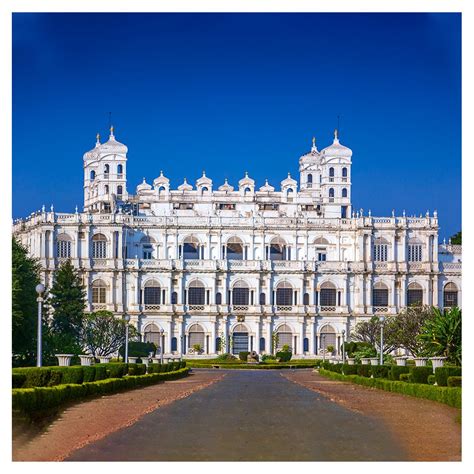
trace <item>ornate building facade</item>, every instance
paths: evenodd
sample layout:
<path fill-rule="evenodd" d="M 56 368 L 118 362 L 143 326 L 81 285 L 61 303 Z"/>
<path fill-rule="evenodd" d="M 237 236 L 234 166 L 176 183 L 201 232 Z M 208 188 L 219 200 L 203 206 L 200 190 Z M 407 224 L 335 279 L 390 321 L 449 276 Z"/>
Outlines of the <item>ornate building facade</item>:
<path fill-rule="evenodd" d="M 267 354 L 287 343 L 297 357 L 318 357 L 329 344 L 338 352 L 357 322 L 378 315 L 393 315 L 409 304 L 420 303 L 442 307 L 461 306 L 461 247 L 438 243 L 438 218 L 436 212 L 417 217 L 402 216 L 376 217 L 352 209 L 351 198 L 352 151 L 340 143 L 336 131 L 332 144 L 319 151 L 314 140 L 310 151 L 299 158 L 299 181 L 289 175 L 281 182 L 278 190 L 266 181 L 260 188 L 246 172 L 235 188 L 227 182 L 217 187 L 205 173 L 192 185 L 185 180 L 177 189 L 171 189 L 169 180 L 162 173 L 149 185 L 144 178 L 133 195 L 127 192 L 127 147 L 116 140 L 112 128 L 108 141 L 102 144 L 98 135 L 95 147 L 84 155 L 84 207 L 82 212 L 64 213 L 42 210 L 14 223 L 13 232 L 40 262 L 45 286 L 51 286 L 55 271 L 66 258 L 79 270 L 88 291 L 88 311 L 110 310 L 120 317 L 128 314 L 144 340 L 155 342 L 165 353 L 208 358 L 220 352 L 237 352 L 249 350 Z"/>

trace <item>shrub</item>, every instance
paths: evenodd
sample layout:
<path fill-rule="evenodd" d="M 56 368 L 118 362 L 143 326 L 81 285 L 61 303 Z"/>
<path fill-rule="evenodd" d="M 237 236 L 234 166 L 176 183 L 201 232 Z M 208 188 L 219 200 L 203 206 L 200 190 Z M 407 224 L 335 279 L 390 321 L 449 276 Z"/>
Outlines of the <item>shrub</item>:
<path fill-rule="evenodd" d="M 462 387 L 462 376 L 449 376 L 447 380 L 447 386 L 450 387 Z"/>
<path fill-rule="evenodd" d="M 392 380 L 397 381 L 401 380 L 401 374 L 409 373 L 409 367 L 405 366 L 399 366 L 393 365 L 395 366 L 391 366 L 390 371 L 389 378 Z"/>
<path fill-rule="evenodd" d="M 429 385 L 434 385 L 436 381 L 435 377 L 432 373 L 431 375 L 429 375 L 427 380 Z"/>
<path fill-rule="evenodd" d="M 95 366 L 83 366 L 83 383 L 90 382 L 94 381 L 96 376 L 96 370 Z"/>
<path fill-rule="evenodd" d="M 276 353 L 276 358 L 277 358 L 279 362 L 287 362 L 291 360 L 292 354 L 290 351 L 280 351 Z"/>
<path fill-rule="evenodd" d="M 133 357 L 148 357 L 150 353 L 156 354 L 157 347 L 154 343 L 150 342 L 130 341 L 128 344 L 128 356 Z M 119 350 L 120 357 L 124 357 L 125 349 L 124 345 Z"/>
<path fill-rule="evenodd" d="M 415 383 L 428 384 L 428 376 L 432 374 L 433 372 L 431 367 L 425 367 L 410 367 L 410 382 Z"/>
<path fill-rule="evenodd" d="M 120 378 L 127 374 L 128 372 L 128 364 L 126 363 L 107 363 L 109 364 L 105 364 L 106 369 L 108 378 Z"/>
<path fill-rule="evenodd" d="M 376 366 L 371 366 L 371 375 L 375 378 L 388 378 L 391 367 L 386 365 L 378 365 Z"/>
<path fill-rule="evenodd" d="M 26 381 L 26 375 L 23 373 L 17 373 L 13 372 L 12 375 L 12 388 L 22 388 Z"/>
<path fill-rule="evenodd" d="M 264 362 L 271 362 L 275 361 L 276 363 L 277 359 L 276 356 L 269 354 L 264 354 L 263 356 L 262 354 L 261 361 Z"/>
<path fill-rule="evenodd" d="M 237 358 L 233 355 L 228 353 L 224 353 L 217 356 L 216 360 L 219 361 L 223 362 L 224 361 L 235 361 Z"/>
<path fill-rule="evenodd" d="M 14 369 L 14 373 L 20 373 L 25 375 L 25 381 L 23 385 L 24 388 L 28 388 L 39 387 L 47 386 L 51 377 L 51 369 L 47 367 L 31 367 L 29 368 L 22 368 Z"/>
<path fill-rule="evenodd" d="M 137 375 L 144 375 L 146 372 L 146 365 L 144 364 L 128 364 L 128 375 L 136 376 Z M 168 364 L 163 364 L 163 368 L 164 367 L 168 368 Z"/>
<path fill-rule="evenodd" d="M 370 377 L 371 375 L 371 366 L 369 365 L 363 365 L 361 364 L 357 366 L 357 375 L 364 377 Z"/>
<path fill-rule="evenodd" d="M 248 358 L 249 352 L 247 351 L 241 351 L 243 352 L 239 352 L 239 359 L 243 361 L 247 361 L 247 356 Z"/>
<path fill-rule="evenodd" d="M 399 377 L 399 380 L 405 382 L 410 382 L 411 377 L 410 373 L 401 373 Z"/>
<path fill-rule="evenodd" d="M 83 381 L 83 369 L 80 365 L 79 367 L 75 366 L 76 367 L 56 367 L 51 369 L 51 377 L 48 386 L 52 386 L 62 384 L 81 384 Z"/>
<path fill-rule="evenodd" d="M 107 378 L 107 374 L 105 364 L 95 364 L 95 376 L 94 381 L 97 381 L 102 380 Z"/>
<path fill-rule="evenodd" d="M 356 365 L 343 364 L 342 369 L 342 373 L 345 375 L 357 375 L 357 372 L 358 366 Z"/>
<path fill-rule="evenodd" d="M 438 386 L 447 386 L 447 382 L 449 377 L 454 376 L 462 376 L 462 371 L 461 367 L 453 366 L 442 366 L 444 367 L 439 367 L 435 369 L 435 376 Z"/>

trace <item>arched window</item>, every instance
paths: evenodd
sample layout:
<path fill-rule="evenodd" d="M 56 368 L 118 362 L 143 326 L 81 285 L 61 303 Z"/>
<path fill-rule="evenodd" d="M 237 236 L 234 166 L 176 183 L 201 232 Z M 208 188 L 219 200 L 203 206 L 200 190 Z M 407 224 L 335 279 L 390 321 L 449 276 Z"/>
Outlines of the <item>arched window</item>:
<path fill-rule="evenodd" d="M 246 282 L 240 280 L 234 284 L 232 292 L 232 305 L 249 305 L 249 288 Z"/>
<path fill-rule="evenodd" d="M 243 243 L 241 239 L 237 237 L 231 237 L 227 242 L 226 248 L 227 258 L 229 260 L 243 260 Z"/>
<path fill-rule="evenodd" d="M 293 288 L 291 284 L 287 282 L 282 282 L 278 284 L 276 291 L 276 306 L 291 306 L 293 303 Z"/>
<path fill-rule="evenodd" d="M 190 283 L 188 290 L 188 305 L 205 305 L 205 288 L 202 282 L 198 280 L 195 280 Z"/>
<path fill-rule="evenodd" d="M 334 202 L 334 197 L 335 193 L 334 188 L 330 188 L 329 191 L 329 202 Z"/>
<path fill-rule="evenodd" d="M 348 168 L 344 167 L 342 169 L 342 176 L 343 178 L 347 178 L 347 169 Z"/>
<path fill-rule="evenodd" d="M 222 294 L 219 292 L 217 292 L 216 295 L 216 303 L 217 305 L 221 305 L 222 303 Z"/>
<path fill-rule="evenodd" d="M 251 193 L 251 189 L 250 187 L 246 187 L 244 190 L 244 194 L 246 195 L 250 193 Z"/>
<path fill-rule="evenodd" d="M 105 283 L 101 280 L 95 280 L 92 284 L 92 303 L 95 304 L 105 304 L 107 301 L 107 287 Z"/>
<path fill-rule="evenodd" d="M 411 262 L 421 262 L 422 260 L 422 244 L 419 240 L 415 239 L 411 239 L 408 243 L 408 261 Z"/>
<path fill-rule="evenodd" d="M 92 238 L 92 258 L 107 258 L 107 241 L 106 237 L 102 234 L 95 234 Z"/>
<path fill-rule="evenodd" d="M 249 351 L 249 339 L 248 328 L 243 324 L 237 324 L 234 328 L 232 332 L 232 350 L 233 354 L 237 355 L 241 352 Z"/>
<path fill-rule="evenodd" d="M 140 243 L 142 247 L 142 258 L 146 260 L 154 259 L 153 258 L 153 244 L 155 244 L 155 240 L 152 238 L 148 236 L 144 236 L 143 238 L 142 236 Z"/>
<path fill-rule="evenodd" d="M 411 283 L 410 283 L 407 289 L 407 304 L 408 306 L 415 305 L 422 305 L 423 303 L 423 289 L 421 285 L 415 282 Z"/>
<path fill-rule="evenodd" d="M 109 185 L 105 185 L 104 190 L 105 188 L 105 194 L 109 194 Z"/>
<path fill-rule="evenodd" d="M 186 237 L 183 243 L 183 258 L 186 259 L 192 260 L 197 259 L 199 259 L 199 241 L 196 237 L 192 236 L 187 236 L 189 237 Z"/>
<path fill-rule="evenodd" d="M 282 349 L 284 345 L 288 345 L 291 352 L 292 348 L 292 331 L 290 327 L 286 324 L 282 324 L 276 331 L 277 337 L 276 347 L 277 351 Z"/>
<path fill-rule="evenodd" d="M 160 330 L 156 324 L 152 323 L 152 324 L 147 325 L 144 331 L 144 342 L 148 342 L 153 343 L 158 347 L 156 348 L 161 348 L 161 343 Z"/>
<path fill-rule="evenodd" d="M 333 327 L 329 325 L 325 325 L 321 330 L 320 335 L 320 343 L 321 349 L 326 350 L 327 347 L 330 346 L 336 347 L 336 333 Z"/>
<path fill-rule="evenodd" d="M 161 288 L 159 283 L 154 280 L 150 280 L 145 283 L 144 292 L 144 301 L 145 307 L 155 305 L 161 305 Z"/>
<path fill-rule="evenodd" d="M 375 283 L 373 288 L 372 303 L 373 307 L 388 307 L 388 302 L 389 294 L 387 286 L 381 282 Z"/>
<path fill-rule="evenodd" d="M 90 180 L 93 181 L 94 181 L 96 176 L 96 172 L 93 170 L 91 170 L 90 173 Z"/>
<path fill-rule="evenodd" d="M 303 303 L 304 305 L 308 305 L 310 304 L 309 299 L 309 295 L 308 293 L 304 293 L 303 298 Z"/>
<path fill-rule="evenodd" d="M 204 193 L 209 191 L 208 187 L 204 187 L 206 186 L 202 187 L 201 192 L 203 195 Z"/>
<path fill-rule="evenodd" d="M 172 352 L 176 352 L 177 350 L 177 339 L 176 337 L 172 337 L 171 342 L 171 350 Z"/>
<path fill-rule="evenodd" d="M 158 190 L 159 193 L 162 193 L 166 191 L 166 188 L 164 186 L 160 186 Z"/>
<path fill-rule="evenodd" d="M 259 301 L 260 305 L 265 305 L 266 303 L 266 294 L 263 292 L 261 292 L 259 297 Z"/>
<path fill-rule="evenodd" d="M 330 243 L 323 237 L 319 237 L 314 241 L 315 247 L 316 260 L 318 261 L 326 261 L 327 259 L 327 247 Z"/>
<path fill-rule="evenodd" d="M 117 167 L 117 173 L 118 175 L 122 175 L 123 171 L 123 166 L 122 164 L 118 164 Z"/>
<path fill-rule="evenodd" d="M 313 182 L 313 176 L 312 174 L 308 174 L 307 181 L 308 184 L 312 184 Z"/>
<path fill-rule="evenodd" d="M 118 185 L 117 188 L 117 195 L 120 196 L 123 194 L 123 189 L 122 185 Z"/>
<path fill-rule="evenodd" d="M 265 339 L 264 337 L 260 337 L 259 346 L 259 351 L 265 351 Z"/>
<path fill-rule="evenodd" d="M 333 178 L 335 174 L 334 172 L 334 168 L 332 167 L 330 167 L 329 170 L 329 177 L 332 177 Z"/>
<path fill-rule="evenodd" d="M 107 175 L 109 174 L 110 167 L 109 164 L 105 164 L 104 167 L 104 174 Z"/>
<path fill-rule="evenodd" d="M 221 337 L 216 337 L 215 343 L 217 352 L 222 351 L 222 341 Z"/>
<path fill-rule="evenodd" d="M 308 352 L 309 350 L 309 339 L 305 337 L 303 340 L 303 352 Z"/>
<path fill-rule="evenodd" d="M 277 237 L 277 238 L 272 239 L 269 249 L 270 255 L 270 260 L 286 260 L 286 242 L 281 238 Z"/>
<path fill-rule="evenodd" d="M 373 251 L 373 260 L 376 261 L 387 261 L 388 259 L 388 253 L 389 243 L 383 238 L 378 238 L 374 240 Z"/>
<path fill-rule="evenodd" d="M 60 258 L 70 258 L 71 256 L 71 238 L 66 234 L 60 234 L 57 238 L 57 257 Z"/>
<path fill-rule="evenodd" d="M 447 308 L 448 307 L 453 307 L 458 306 L 458 291 L 457 287 L 454 283 L 450 282 L 444 286 L 443 295 L 443 307 Z"/>
<path fill-rule="evenodd" d="M 172 292 L 171 299 L 171 304 L 178 304 L 178 296 L 177 292 Z"/>
<path fill-rule="evenodd" d="M 188 332 L 188 347 L 191 348 L 196 345 L 197 345 L 198 343 L 202 350 L 203 348 L 204 350 L 205 334 L 204 330 L 200 324 L 194 323 L 196 324 L 191 325 Z"/>
<path fill-rule="evenodd" d="M 342 191 L 342 196 L 343 198 L 347 198 L 348 193 L 347 192 L 347 188 L 343 188 Z"/>
<path fill-rule="evenodd" d="M 325 307 L 336 307 L 336 288 L 334 284 L 330 282 L 326 282 L 321 285 L 320 292 L 320 306 Z"/>

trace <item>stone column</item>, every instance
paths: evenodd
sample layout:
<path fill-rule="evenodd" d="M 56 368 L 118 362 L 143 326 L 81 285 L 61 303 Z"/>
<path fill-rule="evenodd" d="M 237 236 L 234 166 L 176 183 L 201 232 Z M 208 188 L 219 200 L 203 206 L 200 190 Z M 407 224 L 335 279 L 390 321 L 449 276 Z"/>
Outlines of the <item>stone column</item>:
<path fill-rule="evenodd" d="M 272 327 L 271 316 L 267 316 L 266 323 L 265 322 L 266 328 L 266 334 L 267 334 L 265 342 L 266 342 L 266 348 L 265 350 L 267 354 L 271 354 L 272 352 L 271 348 L 272 346 Z"/>
<path fill-rule="evenodd" d="M 261 335 L 260 322 L 260 317 L 258 317 L 258 318 L 255 325 L 256 327 L 255 334 L 255 345 L 254 349 L 259 355 L 260 351 L 260 339 Z"/>
<path fill-rule="evenodd" d="M 172 319 L 170 318 L 167 322 L 168 341 L 166 346 L 167 351 L 165 352 L 171 353 L 172 341 L 173 334 L 172 327 Z"/>

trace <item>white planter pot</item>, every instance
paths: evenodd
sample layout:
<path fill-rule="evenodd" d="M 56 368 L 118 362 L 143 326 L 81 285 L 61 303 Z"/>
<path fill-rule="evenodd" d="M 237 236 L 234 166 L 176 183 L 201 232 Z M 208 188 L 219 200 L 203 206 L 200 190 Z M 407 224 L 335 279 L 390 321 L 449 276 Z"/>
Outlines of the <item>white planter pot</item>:
<path fill-rule="evenodd" d="M 420 357 L 416 358 L 414 358 L 415 364 L 415 366 L 419 367 L 423 367 L 427 365 L 428 358 Z"/>
<path fill-rule="evenodd" d="M 128 363 L 135 364 L 137 363 L 138 357 L 128 357 Z"/>
<path fill-rule="evenodd" d="M 379 365 L 379 359 L 377 358 L 370 358 L 370 364 L 374 366 Z"/>
<path fill-rule="evenodd" d="M 361 361 L 362 365 L 369 365 L 370 363 L 370 359 L 368 358 L 361 358 Z"/>
<path fill-rule="evenodd" d="M 443 367 L 444 363 L 444 362 L 446 359 L 446 357 L 431 357 L 430 359 L 432 362 L 433 369 L 433 373 L 435 373 L 435 369 L 438 367 Z"/>
<path fill-rule="evenodd" d="M 60 366 L 70 366 L 71 360 L 74 355 L 75 354 L 55 354 L 55 357 L 57 357 L 59 365 Z"/>
<path fill-rule="evenodd" d="M 161 363 L 161 358 L 159 357 L 153 357 L 152 359 L 152 363 L 157 363 L 157 364 Z"/>
<path fill-rule="evenodd" d="M 93 360 L 93 356 L 89 355 L 79 355 L 81 366 L 89 366 L 91 365 Z"/>
<path fill-rule="evenodd" d="M 407 357 L 395 357 L 394 359 L 396 363 L 397 366 L 406 366 Z"/>
<path fill-rule="evenodd" d="M 100 356 L 99 359 L 100 363 L 110 363 L 111 357 L 109 356 Z"/>
<path fill-rule="evenodd" d="M 350 365 L 355 365 L 355 359 L 353 358 L 348 358 L 347 360 L 347 364 Z"/>
<path fill-rule="evenodd" d="M 149 359 L 147 358 L 142 358 L 142 362 L 147 368 L 149 364 Z"/>

